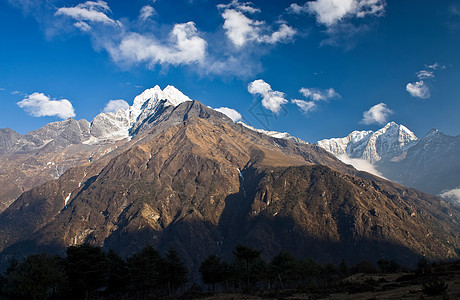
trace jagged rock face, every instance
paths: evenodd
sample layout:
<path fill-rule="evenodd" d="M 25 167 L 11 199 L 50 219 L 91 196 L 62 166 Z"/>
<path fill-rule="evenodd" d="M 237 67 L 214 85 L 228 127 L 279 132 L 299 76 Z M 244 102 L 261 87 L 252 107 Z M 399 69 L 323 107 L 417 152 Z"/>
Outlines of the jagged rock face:
<path fill-rule="evenodd" d="M 112 248 L 124 255 L 137 251 L 147 244 L 151 244 L 163 251 L 173 246 L 195 271 L 202 260 L 211 253 L 229 256 L 238 242 L 263 250 L 268 258 L 285 248 L 300 257 L 311 257 L 324 262 L 329 261 L 394 258 L 406 263 L 416 261 L 421 254 L 437 258 L 458 257 L 460 210 L 438 199 L 355 170 L 339 161 L 319 147 L 270 137 L 234 123 L 223 115 L 195 101 L 166 107 L 160 117 L 144 124 L 146 129 L 133 138 L 124 152 L 71 169 L 60 178 L 25 193 L 0 216 L 0 237 L 3 259 L 12 253 L 33 251 L 44 248 L 57 249 L 84 242 Z M 21 229 L 14 224 L 24 224 Z"/>

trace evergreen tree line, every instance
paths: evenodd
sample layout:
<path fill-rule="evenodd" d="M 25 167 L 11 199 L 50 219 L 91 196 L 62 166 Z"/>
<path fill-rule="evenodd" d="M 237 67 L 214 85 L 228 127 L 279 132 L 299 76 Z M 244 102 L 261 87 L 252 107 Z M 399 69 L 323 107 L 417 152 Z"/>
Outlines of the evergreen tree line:
<path fill-rule="evenodd" d="M 200 293 L 204 290 L 208 292 L 244 292 L 295 289 L 322 291 L 321 289 L 329 290 L 339 283 L 341 279 L 356 273 L 392 273 L 404 271 L 395 261 L 382 259 L 377 262 L 377 267 L 373 264 L 365 261 L 350 267 L 343 261 L 338 265 L 330 263 L 321 265 L 310 259 L 296 259 L 288 251 L 282 251 L 268 263 L 263 259 L 260 251 L 239 244 L 233 252 L 233 259 L 228 263 L 215 255 L 211 255 L 202 262 L 199 269 L 203 285 L 189 283 L 189 271 L 175 250 L 172 249 L 162 256 L 153 246 L 147 246 L 124 260 L 112 250 L 106 253 L 98 247 L 85 244 L 67 247 L 65 259 L 58 255 L 33 254 L 21 261 L 12 259 L 5 273 L 0 276 L 0 298 L 15 299 L 79 299 L 106 298 L 110 299 L 127 298 L 145 299 L 183 295 L 186 290 L 190 293 Z M 422 260 L 417 269 L 423 272 L 431 268 L 426 260 Z"/>
<path fill-rule="evenodd" d="M 296 259 L 288 252 L 283 250 L 268 263 L 261 256 L 261 252 L 239 244 L 233 252 L 234 259 L 229 263 L 225 262 L 215 255 L 211 255 L 202 262 L 199 270 L 203 281 L 211 291 L 239 291 L 250 292 L 255 289 L 259 290 L 310 289 L 328 289 L 343 278 L 356 273 L 365 273 L 369 274 L 382 273 L 393 273 L 403 271 L 402 267 L 393 260 L 380 259 L 377 263 L 377 267 L 372 263 L 365 261 L 350 267 L 343 260 L 338 266 L 332 263 L 321 265 L 311 259 Z"/>
<path fill-rule="evenodd" d="M 117 298 L 125 297 L 141 299 L 171 295 L 180 292 L 181 287 L 188 282 L 188 270 L 175 250 L 171 249 L 163 257 L 153 246 L 146 246 L 142 251 L 124 259 L 111 250 L 107 253 L 100 248 L 86 244 L 71 246 L 66 249 L 66 258 L 56 255 L 49 255 L 45 253 L 31 255 L 22 261 L 12 259 L 4 275 L 0 275 L 0 298 L 13 299 L 72 299 Z"/>

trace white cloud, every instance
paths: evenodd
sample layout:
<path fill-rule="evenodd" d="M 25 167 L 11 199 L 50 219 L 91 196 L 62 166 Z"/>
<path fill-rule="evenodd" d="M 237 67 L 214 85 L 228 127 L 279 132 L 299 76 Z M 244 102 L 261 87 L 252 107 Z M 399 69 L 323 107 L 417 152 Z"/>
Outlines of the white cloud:
<path fill-rule="evenodd" d="M 317 22 L 327 26 L 331 26 L 346 18 L 351 18 L 355 17 L 362 18 L 368 16 L 376 16 L 378 17 L 383 15 L 385 11 L 385 7 L 386 3 L 385 0 L 318 0 L 314 1 L 310 1 L 301 6 L 297 4 L 293 4 L 288 8 L 288 12 L 295 14 L 301 14 L 308 13 L 316 16 Z"/>
<path fill-rule="evenodd" d="M 175 65 L 195 63 L 203 61 L 206 53 L 207 42 L 198 35 L 198 32 L 193 21 L 188 23 L 176 24 L 170 34 L 170 41 L 168 44 L 159 42 L 154 36 L 149 36 L 136 33 L 129 33 L 125 35 L 119 45 L 115 45 L 111 44 L 105 45 L 111 56 L 117 62 L 121 62 L 130 64 L 134 63 L 145 62 L 152 68 L 155 64 L 171 64 Z"/>
<path fill-rule="evenodd" d="M 156 13 L 155 9 L 151 6 L 149 5 L 145 5 L 147 6 L 142 7 L 141 11 L 140 9 L 139 19 L 143 21 L 144 21 L 156 14 Z"/>
<path fill-rule="evenodd" d="M 113 112 L 111 113 L 116 113 L 119 109 L 123 109 L 127 110 L 129 108 L 129 104 L 124 100 L 121 99 L 117 100 L 110 100 L 106 105 L 103 110 L 104 113 Z"/>
<path fill-rule="evenodd" d="M 337 98 L 341 96 L 332 88 L 326 89 L 327 90 L 322 90 L 314 88 L 300 88 L 300 93 L 305 96 L 304 97 L 313 101 L 326 101 L 332 98 Z"/>
<path fill-rule="evenodd" d="M 378 172 L 374 165 L 369 162 L 369 161 L 362 159 L 355 158 L 351 158 L 346 154 L 341 154 L 337 156 L 337 158 L 346 164 L 350 164 L 351 165 L 358 170 L 367 172 L 380 177 L 385 178 L 380 172 Z"/>
<path fill-rule="evenodd" d="M 416 73 L 417 76 L 420 80 L 424 79 L 433 78 L 435 77 L 433 71 L 422 70 Z"/>
<path fill-rule="evenodd" d="M 277 43 L 278 42 L 287 41 L 291 39 L 296 33 L 296 30 L 286 24 L 281 24 L 279 30 L 274 32 L 269 35 L 264 35 L 258 38 L 258 41 L 262 41 L 266 43 L 273 44 Z"/>
<path fill-rule="evenodd" d="M 91 30 L 91 28 L 86 22 L 80 21 L 75 23 L 74 22 L 74 26 L 82 31 L 87 32 Z"/>
<path fill-rule="evenodd" d="M 225 20 L 223 27 L 226 31 L 227 36 L 235 46 L 239 47 L 243 46 L 246 42 L 251 40 L 255 40 L 258 36 L 257 29 L 255 22 L 247 17 L 241 12 L 231 9 L 226 9 L 222 14 L 222 16 Z"/>
<path fill-rule="evenodd" d="M 406 91 L 413 97 L 421 98 L 422 99 L 426 99 L 430 98 L 430 89 L 426 84 L 424 80 L 430 80 L 435 78 L 435 71 L 440 69 L 444 69 L 447 67 L 440 64 L 436 62 L 436 63 L 429 65 L 425 65 L 426 69 L 418 71 L 415 76 L 420 80 L 406 85 Z"/>
<path fill-rule="evenodd" d="M 427 68 L 435 70 L 440 69 L 444 69 L 447 67 L 443 65 L 440 65 L 440 64 L 436 62 L 437 63 L 435 63 L 431 65 L 425 65 L 426 67 Z"/>
<path fill-rule="evenodd" d="M 315 110 L 317 105 L 316 104 L 314 101 L 307 101 L 296 99 L 294 99 L 290 101 L 295 104 L 306 114 L 307 114 L 310 112 Z"/>
<path fill-rule="evenodd" d="M 352 12 L 355 1 L 351 0 L 315 0 L 317 1 L 308 2 L 306 3 L 308 12 L 312 14 L 316 15 L 317 22 L 328 26 L 332 25 L 343 18 L 346 15 Z"/>
<path fill-rule="evenodd" d="M 0 88 L 0 91 L 5 91 L 5 88 Z"/>
<path fill-rule="evenodd" d="M 323 90 L 315 88 L 306 88 L 302 87 L 299 91 L 304 97 L 310 100 L 310 101 L 295 99 L 291 100 L 291 102 L 297 105 L 303 113 L 307 114 L 312 111 L 316 110 L 317 106 L 317 102 L 323 101 L 327 101 L 332 98 L 338 98 L 341 96 L 332 88 Z"/>
<path fill-rule="evenodd" d="M 387 123 L 387 117 L 391 114 L 393 113 L 386 105 L 385 103 L 380 103 L 376 105 L 375 105 L 368 110 L 363 113 L 363 118 L 361 122 L 368 125 L 371 124 L 379 124 L 381 125 Z"/>
<path fill-rule="evenodd" d="M 109 18 L 105 13 L 111 11 L 106 2 L 100 1 L 87 1 L 74 7 L 67 7 L 59 8 L 55 15 L 63 15 L 68 16 L 78 21 L 73 25 L 83 31 L 90 32 L 94 45 L 96 49 L 105 49 L 113 60 L 118 63 L 126 65 L 131 65 L 139 63 L 145 63 L 149 68 L 153 68 L 157 64 L 167 64 L 178 65 L 195 63 L 203 61 L 206 54 L 207 42 L 199 36 L 195 23 L 191 22 L 175 24 L 172 29 L 167 40 L 159 40 L 155 35 L 133 32 L 128 30 L 118 21 Z M 111 31 L 103 30 L 93 30 L 87 22 L 97 22 L 105 24 L 112 24 L 118 26 L 113 26 Z M 140 11 L 139 19 L 145 20 L 156 13 L 152 6 L 146 5 Z"/>
<path fill-rule="evenodd" d="M 409 83 L 406 85 L 406 89 L 412 97 L 423 98 L 421 99 L 426 99 L 430 97 L 430 91 L 423 80 L 413 83 Z"/>
<path fill-rule="evenodd" d="M 458 189 L 454 189 L 446 191 L 445 191 L 438 196 L 451 201 L 460 205 L 460 188 L 456 188 Z"/>
<path fill-rule="evenodd" d="M 74 7 L 63 7 L 58 9 L 55 15 L 62 15 L 70 17 L 78 21 L 76 24 L 83 21 L 115 25 L 117 24 L 120 25 L 121 23 L 115 21 L 107 16 L 105 12 L 110 12 L 110 9 L 106 2 L 98 0 L 99 1 L 88 1 L 79 4 Z M 86 29 L 88 27 L 84 26 L 82 27 Z M 90 25 L 84 23 L 88 26 Z"/>
<path fill-rule="evenodd" d="M 252 3 L 250 2 L 246 2 L 242 3 L 237 0 L 232 0 L 232 2 L 228 4 L 220 4 L 216 6 L 220 9 L 229 9 L 233 8 L 243 12 L 250 13 L 255 13 L 260 12 L 260 9 L 256 8 L 254 8 Z"/>
<path fill-rule="evenodd" d="M 75 117 L 74 109 L 70 101 L 66 99 L 56 100 L 52 100 L 47 96 L 42 93 L 35 92 L 27 97 L 21 101 L 17 103 L 19 107 L 23 108 L 26 112 L 35 117 L 52 116 L 56 116 L 62 119 L 66 119 L 70 117 Z"/>
<path fill-rule="evenodd" d="M 285 104 L 288 102 L 285 98 L 285 94 L 281 92 L 272 90 L 271 86 L 262 79 L 259 79 L 252 82 L 248 85 L 248 92 L 254 95 L 258 94 L 263 97 L 262 101 L 262 105 L 267 109 L 274 113 L 278 113 L 281 109 L 281 105 Z"/>
<path fill-rule="evenodd" d="M 292 3 L 287 10 L 289 13 L 296 14 L 301 14 L 308 13 L 308 9 L 306 4 L 301 6 L 296 3 Z"/>
<path fill-rule="evenodd" d="M 278 42 L 286 42 L 291 40 L 296 33 L 296 30 L 284 23 L 282 23 L 277 31 L 273 31 L 267 26 L 265 22 L 251 19 L 245 14 L 253 14 L 261 11 L 258 9 L 253 7 L 251 2 L 241 3 L 236 0 L 233 0 L 229 5 L 218 5 L 217 7 L 224 10 L 221 15 L 225 19 L 223 26 L 228 39 L 238 48 L 243 47 L 246 43 L 251 42 L 274 44 Z"/>
<path fill-rule="evenodd" d="M 235 122 L 237 122 L 241 120 L 242 118 L 241 114 L 237 111 L 233 109 L 226 107 L 219 107 L 221 108 L 216 108 L 215 110 L 220 112 L 224 114 L 234 121 Z"/>

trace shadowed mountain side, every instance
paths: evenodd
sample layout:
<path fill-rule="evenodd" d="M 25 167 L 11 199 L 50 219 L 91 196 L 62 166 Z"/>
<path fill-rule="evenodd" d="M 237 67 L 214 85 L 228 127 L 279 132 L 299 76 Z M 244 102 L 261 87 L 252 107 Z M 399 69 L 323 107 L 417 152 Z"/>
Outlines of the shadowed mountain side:
<path fill-rule="evenodd" d="M 402 184 L 413 187 L 434 195 L 437 195 L 447 190 L 458 188 L 460 184 L 458 176 L 460 169 L 460 161 L 459 157 L 460 149 L 460 136 L 449 136 L 436 130 L 432 130 L 426 136 L 419 140 L 417 144 L 406 151 L 401 156 L 386 162 L 378 166 L 378 170 L 388 177 Z"/>

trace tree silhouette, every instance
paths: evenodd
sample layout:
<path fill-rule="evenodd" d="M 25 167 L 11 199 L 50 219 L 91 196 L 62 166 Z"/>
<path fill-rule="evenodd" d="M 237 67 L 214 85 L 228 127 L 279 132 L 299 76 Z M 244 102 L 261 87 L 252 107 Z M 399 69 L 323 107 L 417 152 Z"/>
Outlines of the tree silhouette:
<path fill-rule="evenodd" d="M 165 257 L 164 262 L 163 269 L 161 273 L 162 282 L 166 283 L 168 288 L 168 293 L 170 294 L 184 284 L 188 282 L 188 270 L 185 265 L 181 260 L 178 254 L 174 249 L 170 249 L 167 253 Z"/>
<path fill-rule="evenodd" d="M 247 288 L 250 292 L 251 287 L 250 283 L 251 273 L 251 269 L 255 270 L 259 269 L 259 270 L 263 268 L 263 262 L 260 258 L 261 251 L 257 250 L 241 245 L 237 245 L 235 251 L 232 252 L 234 255 L 237 262 L 243 262 L 245 266 L 246 279 L 247 283 Z"/>
<path fill-rule="evenodd" d="M 13 298 L 36 299 L 44 299 L 49 294 L 55 296 L 56 294 L 56 288 L 64 282 L 64 272 L 60 257 L 56 256 L 50 256 L 44 253 L 29 255 L 23 262 L 18 263 L 14 268 L 9 270 L 6 285 L 6 293 Z"/>
<path fill-rule="evenodd" d="M 377 264 L 379 268 L 382 273 L 394 273 L 400 270 L 400 266 L 393 260 L 387 261 L 389 260 L 383 259 L 379 259 L 381 260 L 377 261 Z"/>
<path fill-rule="evenodd" d="M 130 281 L 129 272 L 126 262 L 112 250 L 109 250 L 107 256 L 109 268 L 108 283 L 108 293 L 113 295 L 114 294 L 121 294 L 127 290 L 129 286 L 129 279 Z"/>
<path fill-rule="evenodd" d="M 199 271 L 201 273 L 202 279 L 205 284 L 212 285 L 213 291 L 215 291 L 215 285 L 223 282 L 227 278 L 228 270 L 228 266 L 226 263 L 222 262 L 220 258 L 215 255 L 210 255 L 207 259 L 202 262 L 200 266 Z"/>
<path fill-rule="evenodd" d="M 347 276 L 349 274 L 349 270 L 348 266 L 345 261 L 346 260 L 342 259 L 340 264 L 339 267 L 339 271 L 342 276 Z"/>
<path fill-rule="evenodd" d="M 297 262 L 295 258 L 287 251 L 281 250 L 279 254 L 275 256 L 270 264 L 271 270 L 276 276 L 280 283 L 281 288 L 284 289 L 283 281 L 291 280 L 295 279 Z"/>
<path fill-rule="evenodd" d="M 162 269 L 164 262 L 160 254 L 156 249 L 149 245 L 143 248 L 140 253 L 136 253 L 129 257 L 127 261 L 128 265 L 129 272 L 131 280 L 131 287 L 133 290 L 146 292 L 150 290 L 161 289 L 160 282 L 160 270 Z"/>
<path fill-rule="evenodd" d="M 98 247 L 92 246 L 88 244 L 83 244 L 81 245 L 68 247 L 66 253 L 66 272 L 69 278 L 69 284 L 72 295 L 78 298 L 90 298 L 94 291 L 103 287 L 106 285 L 107 281 L 109 267 L 106 254 Z"/>

